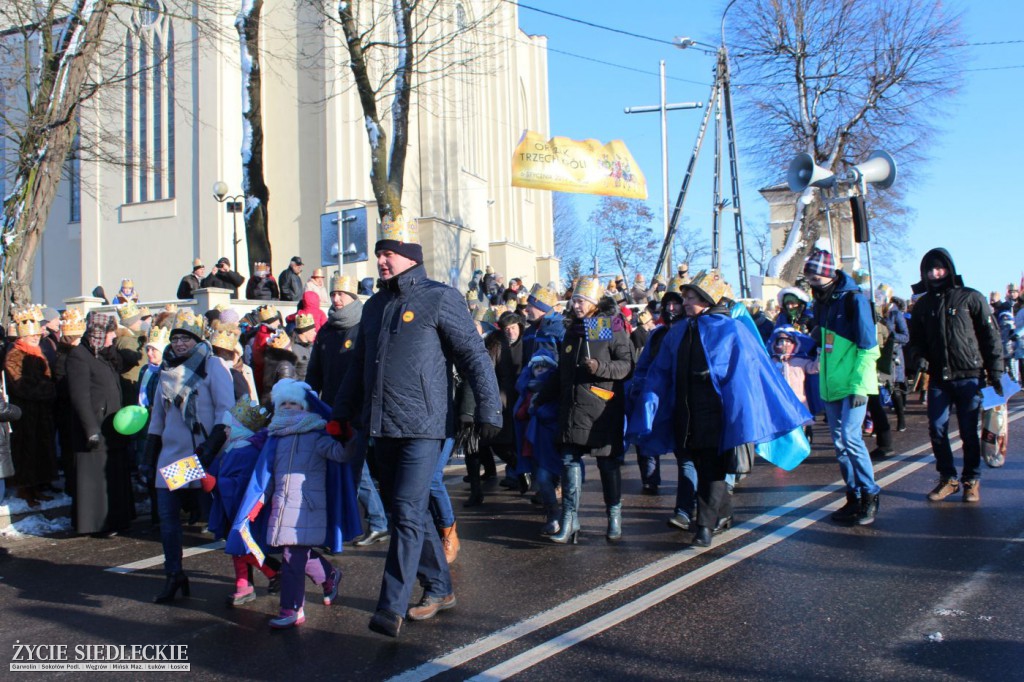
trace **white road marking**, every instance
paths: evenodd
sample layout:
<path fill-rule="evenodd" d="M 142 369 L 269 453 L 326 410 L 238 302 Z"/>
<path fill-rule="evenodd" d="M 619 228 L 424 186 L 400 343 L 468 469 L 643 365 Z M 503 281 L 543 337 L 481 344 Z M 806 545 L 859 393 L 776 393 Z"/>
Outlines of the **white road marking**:
<path fill-rule="evenodd" d="M 162 554 L 157 556 L 106 569 L 107 572 L 122 574 L 127 574 L 136 571 L 149 568 L 163 564 L 164 558 Z M 214 542 L 203 545 L 193 547 L 185 548 L 183 552 L 183 558 L 193 556 L 211 551 L 219 550 L 223 550 L 226 544 L 222 539 Z"/>
<path fill-rule="evenodd" d="M 471 678 L 475 680 L 500 680 L 533 666 L 547 658 L 632 617 L 638 613 L 743 560 L 755 555 L 819 520 L 846 501 L 838 499 L 800 518 L 760 539 L 721 558 L 593 621 L 551 640 Z M 694 559 L 710 548 L 687 548 L 578 596 L 559 606 L 542 612 L 391 678 L 388 682 L 418 682 L 448 671 L 600 602 L 621 591 L 633 587 L 650 578 Z M 720 543 L 733 540 L 796 510 L 813 504 L 823 498 L 846 487 L 840 480 L 749 520 L 722 534 Z M 892 468 L 930 449 L 930 441 L 897 456 L 889 458 L 874 468 L 876 472 Z M 883 486 L 896 481 L 929 464 L 926 460 L 910 464 L 876 481 Z M 1013 421 L 1024 415 L 1024 410 L 1016 410 L 1007 421 Z M 958 440 L 950 444 L 955 449 L 961 445 Z M 952 431 L 951 438 L 959 432 Z"/>

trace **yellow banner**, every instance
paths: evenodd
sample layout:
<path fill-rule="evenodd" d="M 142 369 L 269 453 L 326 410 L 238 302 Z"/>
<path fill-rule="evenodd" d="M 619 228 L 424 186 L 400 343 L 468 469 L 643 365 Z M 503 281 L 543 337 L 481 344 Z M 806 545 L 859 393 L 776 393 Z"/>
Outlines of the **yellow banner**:
<path fill-rule="evenodd" d="M 605 145 L 594 139 L 579 141 L 557 136 L 547 141 L 537 132 L 525 131 L 516 148 L 513 160 L 512 186 L 518 187 L 642 199 L 647 199 L 646 179 L 622 140 L 614 140 Z"/>

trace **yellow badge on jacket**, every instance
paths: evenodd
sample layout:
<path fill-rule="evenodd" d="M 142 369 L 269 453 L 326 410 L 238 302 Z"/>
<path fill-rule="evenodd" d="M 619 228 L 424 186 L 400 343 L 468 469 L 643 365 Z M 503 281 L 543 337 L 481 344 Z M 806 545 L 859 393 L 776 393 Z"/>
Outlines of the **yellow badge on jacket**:
<path fill-rule="evenodd" d="M 407 323 L 413 321 L 415 316 L 413 311 L 407 311 L 403 313 L 402 320 Z"/>
<path fill-rule="evenodd" d="M 352 339 L 348 339 L 344 342 L 343 346 L 345 350 L 350 349 L 353 345 Z"/>

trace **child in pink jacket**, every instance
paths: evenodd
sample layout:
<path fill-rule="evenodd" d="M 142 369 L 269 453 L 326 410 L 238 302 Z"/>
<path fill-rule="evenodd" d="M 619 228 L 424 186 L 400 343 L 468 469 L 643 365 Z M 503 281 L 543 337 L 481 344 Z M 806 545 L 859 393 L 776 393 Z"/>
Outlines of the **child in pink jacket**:
<path fill-rule="evenodd" d="M 799 333 L 792 326 L 783 326 L 775 329 L 769 340 L 769 350 L 773 360 L 788 384 L 802 403 L 808 407 L 806 380 L 808 375 L 819 374 L 819 361 L 808 356 L 813 343 L 811 338 Z M 810 441 L 810 425 L 805 430 Z"/>

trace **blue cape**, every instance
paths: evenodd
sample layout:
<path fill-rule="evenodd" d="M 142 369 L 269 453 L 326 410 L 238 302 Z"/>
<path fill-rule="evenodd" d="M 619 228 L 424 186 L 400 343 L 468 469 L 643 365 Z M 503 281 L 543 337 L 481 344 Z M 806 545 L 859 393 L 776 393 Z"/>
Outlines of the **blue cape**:
<path fill-rule="evenodd" d="M 227 537 L 247 489 L 255 466 L 267 437 L 265 428 L 246 439 L 246 444 L 220 454 L 209 467 L 208 473 L 216 477 L 217 482 L 212 494 L 212 500 L 208 523 L 209 531 L 219 540 Z M 260 537 L 256 540 L 261 541 L 265 538 Z"/>
<path fill-rule="evenodd" d="M 723 430 L 719 447 L 722 451 L 747 443 L 768 443 L 786 435 L 813 419 L 772 364 L 758 335 L 741 322 L 724 315 L 701 315 L 695 320 L 704 350 L 715 349 L 707 358 L 712 382 L 723 403 Z M 641 397 L 644 418 L 630 421 L 627 439 L 639 444 L 648 451 L 661 453 L 675 450 L 673 421 L 674 411 L 676 366 L 679 346 L 691 322 L 680 322 L 670 328 L 647 374 Z"/>

